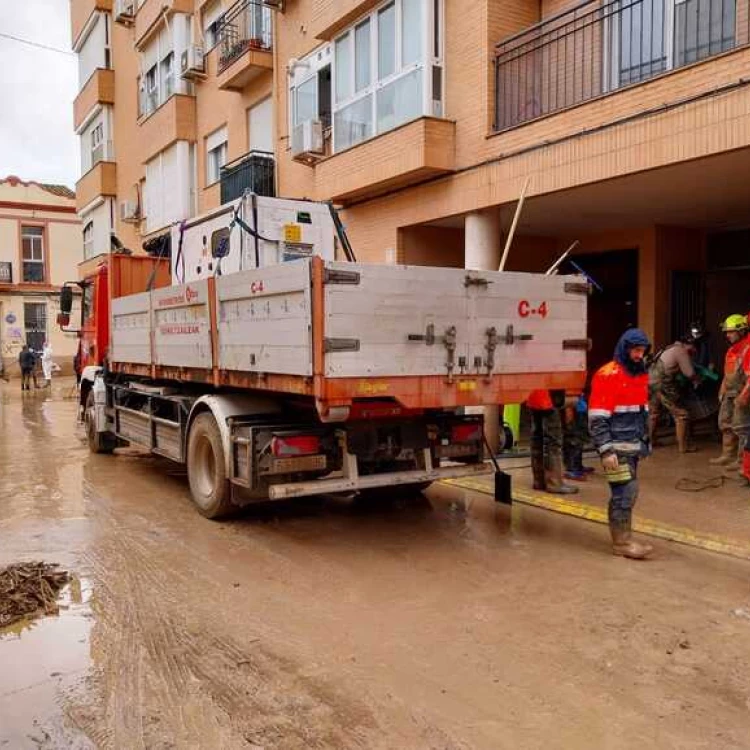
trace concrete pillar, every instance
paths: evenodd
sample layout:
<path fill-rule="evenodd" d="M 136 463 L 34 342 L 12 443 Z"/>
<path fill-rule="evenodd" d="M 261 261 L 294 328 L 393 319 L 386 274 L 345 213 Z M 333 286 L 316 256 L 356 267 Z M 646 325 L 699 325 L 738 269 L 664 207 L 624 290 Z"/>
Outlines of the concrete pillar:
<path fill-rule="evenodd" d="M 465 268 L 469 270 L 497 270 L 499 265 L 502 251 L 501 244 L 501 237 L 500 214 L 499 209 L 491 209 L 467 214 L 465 218 L 465 238 L 464 242 Z M 489 406 L 477 409 L 467 409 L 467 412 L 476 412 L 484 414 L 486 435 L 492 450 L 496 452 L 499 444 L 499 406 Z"/>

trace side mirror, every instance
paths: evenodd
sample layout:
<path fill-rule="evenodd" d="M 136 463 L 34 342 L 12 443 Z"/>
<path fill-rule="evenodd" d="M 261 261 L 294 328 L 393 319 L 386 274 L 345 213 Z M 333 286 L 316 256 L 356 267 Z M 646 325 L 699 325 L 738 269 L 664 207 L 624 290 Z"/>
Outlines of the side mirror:
<path fill-rule="evenodd" d="M 60 308 L 61 312 L 58 321 L 60 316 L 66 316 L 68 323 L 73 304 L 73 291 L 71 287 L 66 285 L 62 287 L 60 294 Z"/>

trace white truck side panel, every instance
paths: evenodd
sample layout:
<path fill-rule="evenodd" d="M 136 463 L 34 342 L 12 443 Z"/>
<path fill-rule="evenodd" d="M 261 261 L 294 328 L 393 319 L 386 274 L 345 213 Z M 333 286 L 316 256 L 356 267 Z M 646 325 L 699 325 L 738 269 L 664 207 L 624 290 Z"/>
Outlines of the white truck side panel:
<path fill-rule="evenodd" d="M 311 295 L 310 288 L 310 260 L 304 259 L 218 277 L 216 283 L 218 302 L 219 366 L 223 369 L 245 372 L 260 372 L 306 376 L 312 376 Z"/>
<path fill-rule="evenodd" d="M 150 296 L 148 292 L 112 299 L 112 319 L 110 357 L 115 362 L 124 362 L 138 364 L 151 364 L 151 313 Z"/>
<path fill-rule="evenodd" d="M 327 263 L 329 269 L 360 272 L 360 284 L 330 284 L 325 287 L 325 336 L 329 339 L 358 339 L 359 351 L 331 351 L 325 357 L 325 375 L 331 377 L 446 376 L 449 353 L 442 340 L 448 328 L 456 327 L 456 344 L 453 374 L 464 374 L 484 374 L 488 357 L 488 329 L 495 328 L 497 335 L 492 373 L 556 372 L 579 370 L 585 368 L 585 350 L 563 350 L 562 339 L 586 339 L 586 295 L 565 292 L 565 283 L 582 281 L 576 277 L 549 276 L 509 273 L 461 271 L 455 269 Z M 434 326 L 435 342 L 409 341 L 409 334 L 426 335 L 428 325 Z M 505 343 L 506 331 L 510 324 L 515 335 L 533 335 L 533 340 Z M 488 283 L 467 283 L 467 278 Z M 481 366 L 475 367 L 475 359 L 481 360 Z"/>
<path fill-rule="evenodd" d="M 156 365 L 208 369 L 212 368 L 212 351 L 208 294 L 208 282 L 204 280 L 177 286 L 161 288 L 151 292 L 152 298 L 154 338 L 154 359 Z"/>
<path fill-rule="evenodd" d="M 467 294 L 463 284 L 464 274 L 453 269 L 338 263 L 327 263 L 325 267 L 335 270 L 360 272 L 360 284 L 328 284 L 325 288 L 325 335 L 329 340 L 344 339 L 359 339 L 359 351 L 331 351 L 325 357 L 325 375 L 331 377 L 368 377 L 437 375 L 446 373 L 447 350 L 440 339 L 449 328 L 456 327 L 456 359 L 467 354 L 468 322 Z M 410 334 L 425 335 L 430 324 L 438 340 L 432 346 L 407 340 Z"/>

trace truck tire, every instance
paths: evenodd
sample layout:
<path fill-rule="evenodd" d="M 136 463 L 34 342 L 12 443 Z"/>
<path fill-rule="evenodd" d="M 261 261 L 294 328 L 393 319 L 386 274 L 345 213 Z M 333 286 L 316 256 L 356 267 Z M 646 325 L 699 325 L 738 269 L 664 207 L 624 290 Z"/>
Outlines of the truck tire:
<path fill-rule="evenodd" d="M 111 433 L 102 433 L 96 431 L 93 415 L 94 405 L 94 392 L 90 390 L 87 397 L 84 418 L 88 444 L 91 452 L 97 454 L 111 454 L 117 446 L 117 437 Z"/>
<path fill-rule="evenodd" d="M 205 517 L 211 519 L 219 519 L 237 511 L 237 506 L 231 502 L 231 492 L 230 483 L 226 475 L 225 455 L 220 431 L 212 414 L 205 412 L 198 415 L 192 423 L 188 439 L 187 462 L 187 471 L 192 497 L 200 513 Z"/>

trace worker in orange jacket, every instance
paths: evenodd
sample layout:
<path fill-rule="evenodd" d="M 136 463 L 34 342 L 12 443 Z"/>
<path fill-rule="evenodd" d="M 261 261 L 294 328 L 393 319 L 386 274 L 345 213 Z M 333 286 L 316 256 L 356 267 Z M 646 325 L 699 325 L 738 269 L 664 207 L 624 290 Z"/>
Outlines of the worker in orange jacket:
<path fill-rule="evenodd" d="M 560 410 L 565 404 L 565 393 L 560 391 L 536 390 L 531 393 L 526 402 L 532 417 L 531 442 L 531 462 L 534 489 L 565 495 L 578 493 L 578 489 L 567 484 L 563 480 L 562 446 L 563 442 L 562 424 Z"/>
<path fill-rule="evenodd" d="M 743 431 L 743 412 L 735 408 L 735 401 L 742 391 L 746 380 L 742 364 L 750 346 L 750 339 L 748 335 L 748 324 L 746 316 L 739 314 L 733 314 L 726 318 L 722 325 L 729 347 L 725 356 L 724 373 L 719 395 L 720 400 L 719 425 L 722 435 L 722 454 L 717 458 L 713 459 L 708 463 L 721 466 L 737 465 L 744 448 L 740 443 L 740 435 Z"/>

